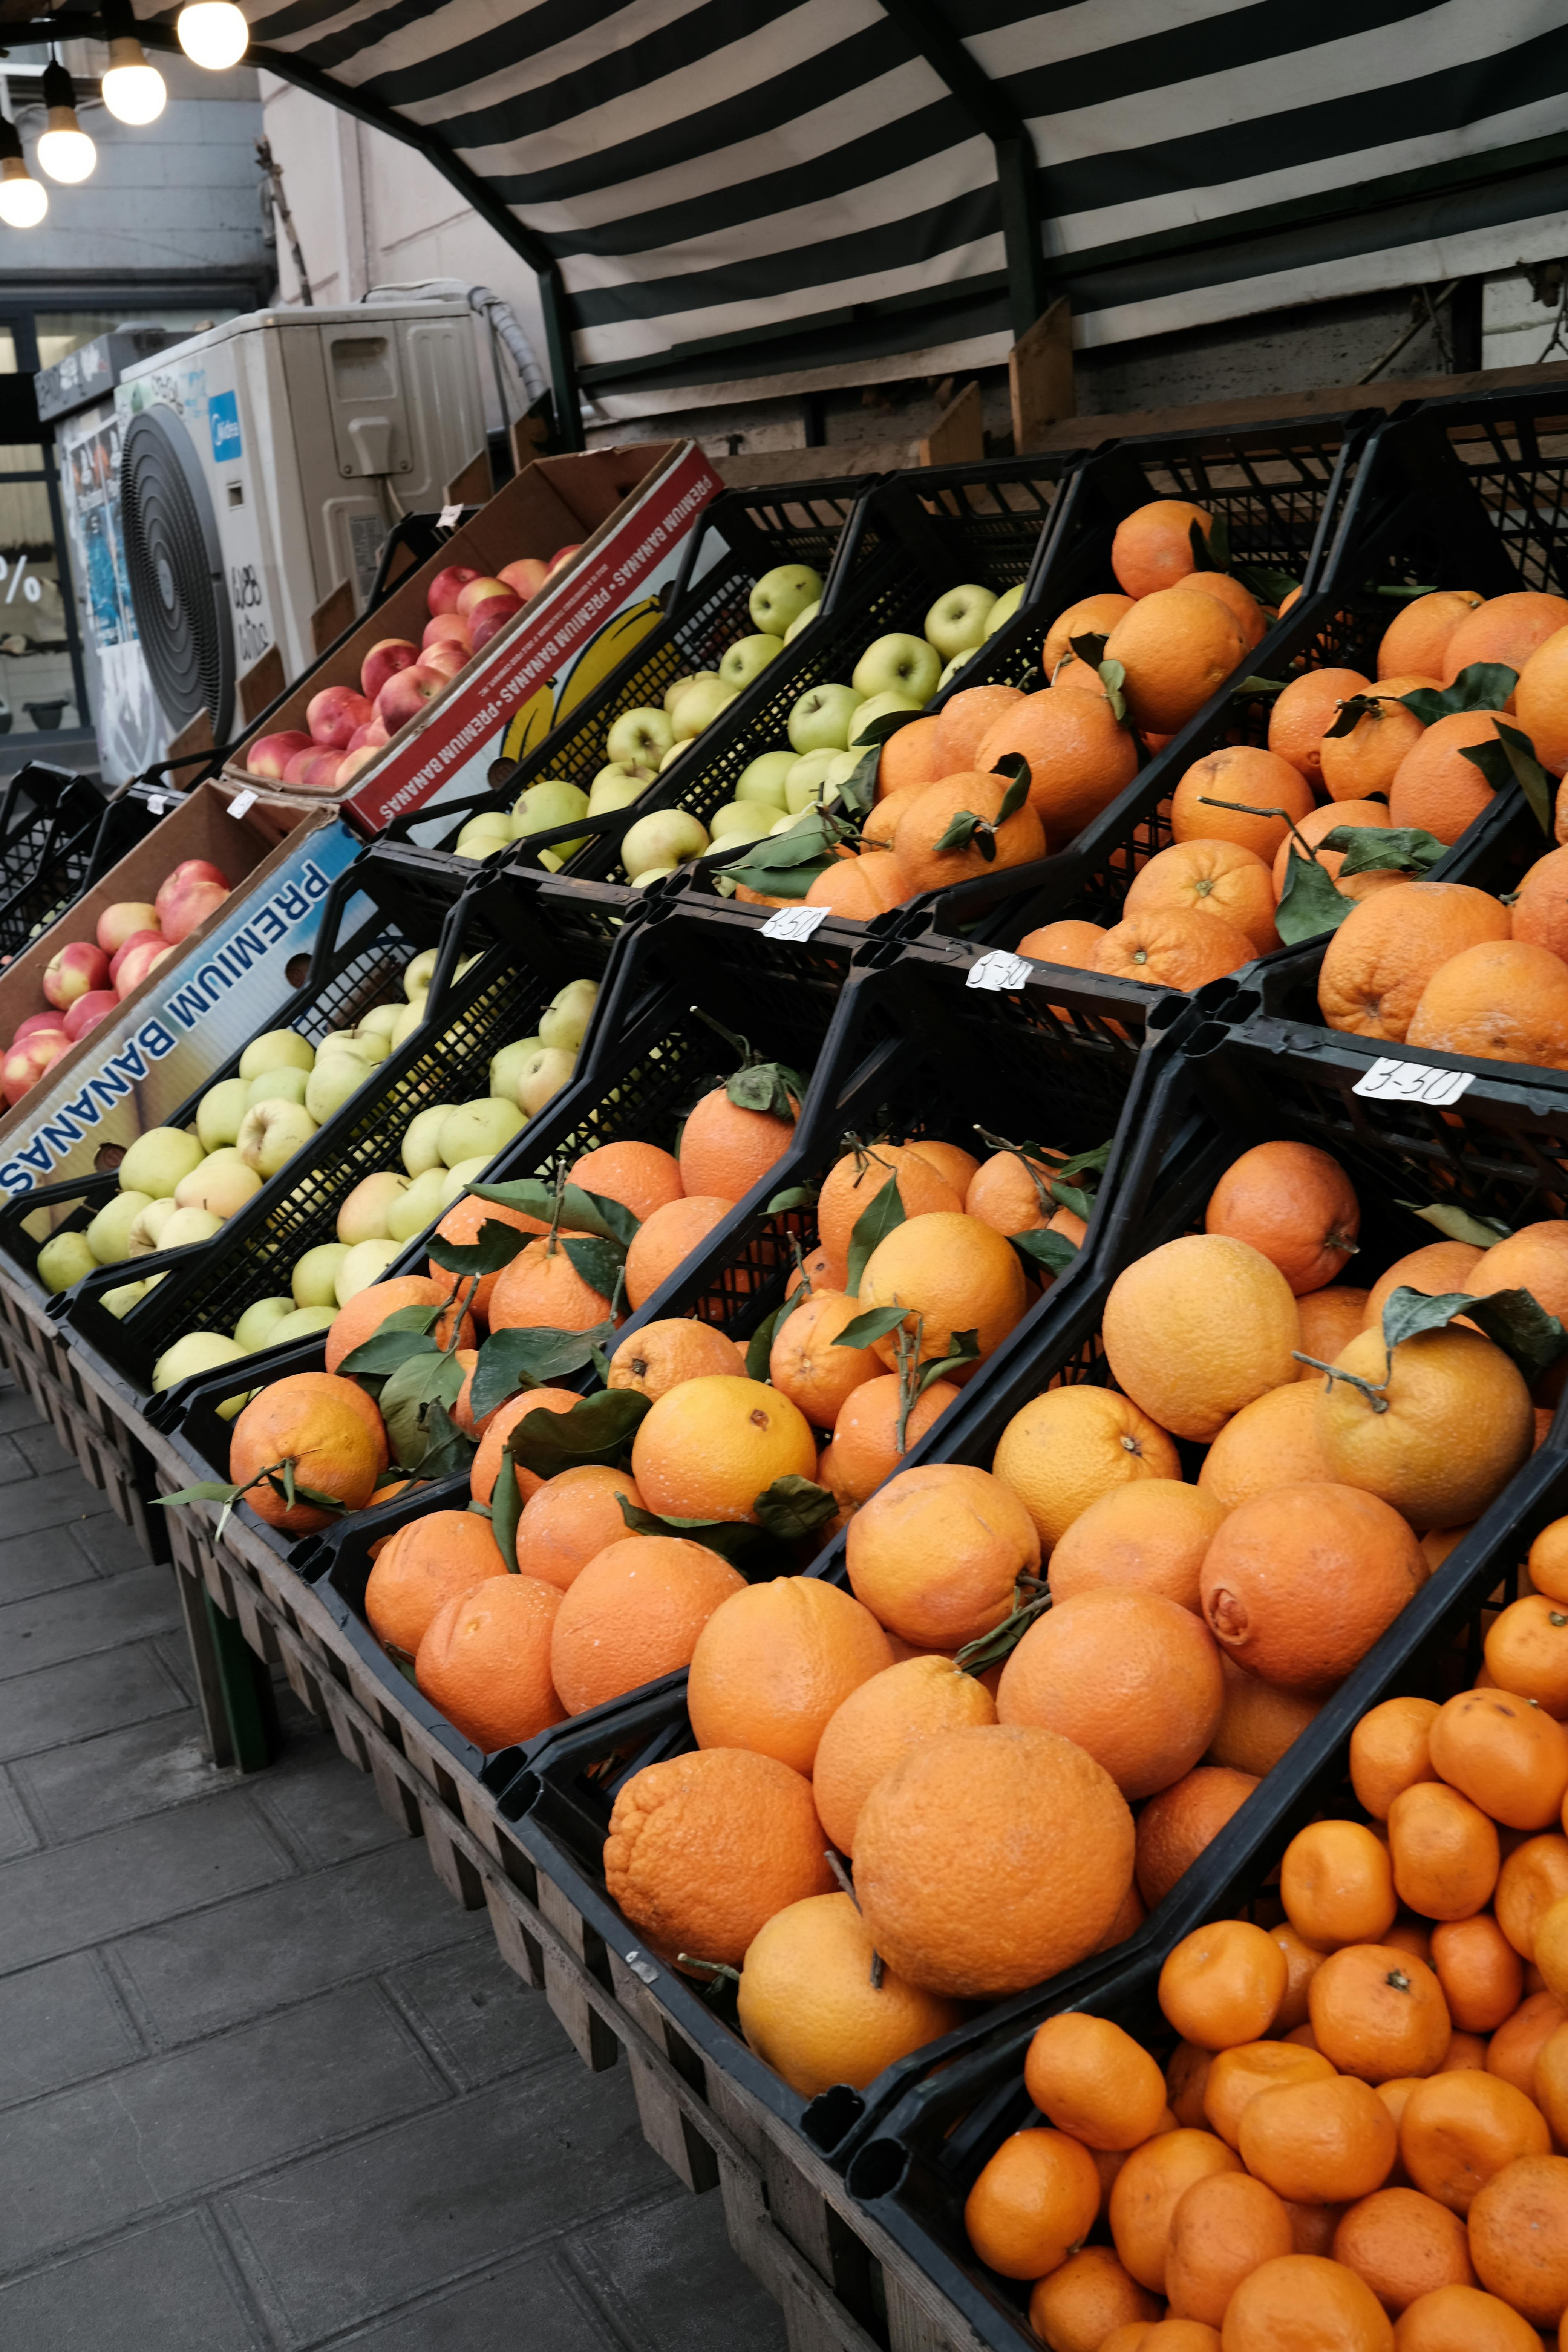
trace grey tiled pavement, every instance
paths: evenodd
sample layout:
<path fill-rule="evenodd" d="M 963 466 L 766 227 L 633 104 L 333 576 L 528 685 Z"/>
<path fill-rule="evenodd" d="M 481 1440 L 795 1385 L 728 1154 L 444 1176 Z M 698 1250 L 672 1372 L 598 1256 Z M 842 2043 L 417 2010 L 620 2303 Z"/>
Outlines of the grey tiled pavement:
<path fill-rule="evenodd" d="M 784 2352 L 784 2321 L 728 2249 L 717 2194 L 693 2200 L 642 2144 L 626 2068 L 589 2075 L 544 2005 L 500 1962 L 484 1919 L 455 1909 L 415 1843 L 384 1821 L 370 1787 L 282 1690 L 287 1746 L 277 1765 L 248 1779 L 205 1763 L 170 1570 L 146 1562 L 15 1389 L 0 1387 L 0 2345 L 5 2352 L 300 2352 L 324 2346 L 410 2352 Z"/>

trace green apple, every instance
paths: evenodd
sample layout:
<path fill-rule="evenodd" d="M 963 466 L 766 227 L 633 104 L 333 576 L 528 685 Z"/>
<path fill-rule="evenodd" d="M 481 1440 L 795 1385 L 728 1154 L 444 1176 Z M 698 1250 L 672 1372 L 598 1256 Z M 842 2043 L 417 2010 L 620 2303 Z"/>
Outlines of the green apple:
<path fill-rule="evenodd" d="M 527 1123 L 519 1103 L 509 1097 L 482 1097 L 456 1107 L 447 1114 L 438 1131 L 437 1140 L 442 1164 L 447 1168 L 483 1153 L 491 1158 Z"/>
<path fill-rule="evenodd" d="M 776 819 L 770 828 L 770 836 L 780 835 L 792 832 L 805 822 L 808 812 L 803 811 L 798 813 L 786 813 Z"/>
<path fill-rule="evenodd" d="M 820 612 L 820 602 L 815 602 L 803 610 L 790 625 L 784 635 L 784 644 L 789 644 L 816 619 Z"/>
<path fill-rule="evenodd" d="M 836 788 L 849 781 L 857 771 L 865 754 L 864 747 L 856 746 L 834 756 L 825 776 L 826 798 L 831 799 Z"/>
<path fill-rule="evenodd" d="M 203 1095 L 195 1117 L 198 1139 L 206 1152 L 235 1143 L 240 1124 L 251 1100 L 249 1081 L 237 1076 L 217 1083 Z"/>
<path fill-rule="evenodd" d="M 100 1265 L 122 1262 L 130 1254 L 129 1237 L 132 1224 L 153 1196 L 142 1191 L 122 1191 L 96 1213 L 87 1228 L 87 1240 L 96 1260 Z"/>
<path fill-rule="evenodd" d="M 234 1328 L 232 1338 L 244 1353 L 253 1352 L 272 1343 L 271 1335 L 279 1322 L 296 1310 L 292 1297 L 274 1295 L 261 1297 L 246 1309 Z"/>
<path fill-rule="evenodd" d="M 727 845 L 742 845 L 768 835 L 775 812 L 771 805 L 753 801 L 727 803 L 712 813 L 708 824 L 713 846 Z"/>
<path fill-rule="evenodd" d="M 935 690 L 942 664 L 937 649 L 924 638 L 903 633 L 890 633 L 876 640 L 864 651 L 851 676 L 855 689 L 868 698 L 891 693 L 907 696 L 921 708 Z"/>
<path fill-rule="evenodd" d="M 193 1207 L 210 1211 L 222 1221 L 231 1216 L 262 1187 L 259 1174 L 245 1163 L 233 1146 L 205 1159 L 176 1189 L 174 1199 L 179 1209 Z"/>
<path fill-rule="evenodd" d="M 1020 583 L 1003 593 L 992 606 L 986 619 L 985 633 L 986 639 L 996 634 L 1019 609 L 1023 602 L 1025 583 Z"/>
<path fill-rule="evenodd" d="M 331 1054 L 323 1050 L 307 1083 L 303 1109 L 314 1127 L 331 1118 L 366 1083 L 375 1065 L 354 1049 L 351 1041 L 344 1041 Z"/>
<path fill-rule="evenodd" d="M 794 621 L 809 606 L 821 599 L 824 585 L 823 577 L 809 566 L 799 562 L 775 566 L 755 582 L 749 599 L 749 614 L 756 628 L 782 639 Z"/>
<path fill-rule="evenodd" d="M 570 1080 L 575 1066 L 576 1055 L 556 1048 L 542 1047 L 525 1068 L 518 1082 L 518 1101 L 529 1117 L 536 1115 L 547 1101 Z"/>
<path fill-rule="evenodd" d="M 283 1318 L 274 1327 L 267 1344 L 271 1347 L 290 1344 L 328 1330 L 338 1312 L 334 1299 L 331 1303 L 317 1303 L 297 1309 Z"/>
<path fill-rule="evenodd" d="M 318 1069 L 321 1059 L 340 1051 L 348 1051 L 373 1066 L 387 1059 L 391 1051 L 390 1035 L 378 1030 L 353 1029 L 331 1032 L 324 1038 L 318 1051 Z M 405 1013 L 410 1008 L 395 1008 L 395 1019 L 399 1010 Z"/>
<path fill-rule="evenodd" d="M 587 813 L 591 815 L 608 814 L 630 804 L 639 798 L 655 777 L 656 769 L 637 765 L 610 764 L 601 769 L 595 777 L 589 790 Z"/>
<path fill-rule="evenodd" d="M 669 714 L 676 742 L 688 742 L 711 724 L 734 698 L 737 690 L 716 673 L 692 680 L 678 698 Z"/>
<path fill-rule="evenodd" d="M 408 1186 L 408 1178 L 394 1171 L 378 1171 L 361 1180 L 340 1206 L 335 1223 L 336 1238 L 352 1247 L 363 1241 L 385 1237 L 391 1231 L 388 1215 Z"/>
<path fill-rule="evenodd" d="M 291 1293 L 297 1307 L 336 1307 L 335 1279 L 338 1269 L 349 1254 L 347 1244 L 334 1242 L 316 1245 L 302 1255 L 291 1271 Z"/>
<path fill-rule="evenodd" d="M 127 1255 L 132 1257 L 152 1254 L 163 1246 L 162 1235 L 178 1212 L 177 1205 L 172 1198 L 153 1199 L 138 1215 L 129 1229 Z"/>
<path fill-rule="evenodd" d="M 853 716 L 866 697 L 863 691 L 848 686 L 831 683 L 814 687 L 800 697 L 791 710 L 786 730 L 790 743 L 798 755 L 814 751 L 841 751 L 847 748 Z"/>
<path fill-rule="evenodd" d="M 237 1392 L 214 1406 L 214 1410 L 217 1417 L 228 1422 L 236 1420 L 243 1410 L 259 1391 L 258 1387 Z"/>
<path fill-rule="evenodd" d="M 827 749 L 804 754 L 794 761 L 785 786 L 785 807 L 790 814 L 797 815 L 819 802 L 830 766 L 841 754 Z"/>
<path fill-rule="evenodd" d="M 153 1280 L 136 1280 L 115 1287 L 100 1294 L 100 1302 L 107 1312 L 120 1320 L 156 1285 Z"/>
<path fill-rule="evenodd" d="M 355 1034 L 360 1037 L 377 1035 L 390 1042 L 396 1020 L 404 1005 L 389 1003 L 374 1007 L 363 1016 L 357 1025 Z"/>
<path fill-rule="evenodd" d="M 557 992 L 551 1005 L 541 1018 L 539 1034 L 542 1045 L 575 1052 L 582 1045 L 600 992 L 597 982 L 582 978 L 568 983 Z"/>
<path fill-rule="evenodd" d="M 686 753 L 689 747 L 685 741 L 674 743 L 668 751 L 660 760 L 658 772 L 662 773 L 676 764 Z"/>
<path fill-rule="evenodd" d="M 318 1121 L 305 1107 L 285 1102 L 268 1102 L 249 1109 L 242 1125 L 237 1147 L 247 1164 L 264 1179 L 271 1177 L 318 1132 Z"/>
<path fill-rule="evenodd" d="M 510 1044 L 500 1050 L 491 1059 L 489 1069 L 489 1088 L 490 1095 L 515 1100 L 516 1079 L 524 1066 L 539 1049 L 542 1040 L 536 1034 Z"/>
<path fill-rule="evenodd" d="M 244 1352 L 232 1339 L 219 1333 L 190 1332 L 174 1341 L 155 1361 L 151 1378 L 153 1393 L 163 1393 L 183 1380 L 238 1360 Z"/>
<path fill-rule="evenodd" d="M 666 709 L 639 706 L 623 713 L 610 728 L 605 746 L 610 762 L 657 767 L 658 760 L 671 748 L 674 739 L 670 719 Z"/>
<path fill-rule="evenodd" d="M 404 1244 L 389 1237 L 363 1243 L 350 1249 L 337 1268 L 334 1284 L 337 1304 L 343 1307 L 354 1296 L 383 1279 L 389 1268 L 402 1253 Z"/>
<path fill-rule="evenodd" d="M 443 1213 L 457 1203 L 465 1194 L 472 1184 L 480 1180 L 489 1163 L 485 1157 L 479 1156 L 458 1162 L 445 1174 L 441 1186 L 439 1206 Z"/>
<path fill-rule="evenodd" d="M 443 1167 L 433 1167 L 411 1181 L 388 1215 L 388 1235 L 401 1248 L 433 1223 L 442 1214 L 447 1172 Z M 480 1165 L 488 1165 L 488 1158 Z"/>
<path fill-rule="evenodd" d="M 84 1231 L 69 1231 L 55 1234 L 39 1251 L 37 1263 L 37 1276 L 50 1294 L 64 1291 L 95 1269 L 99 1263 Z"/>
<path fill-rule="evenodd" d="M 458 960 L 455 965 L 453 977 L 455 982 L 460 979 L 481 960 L 480 951 L 477 951 Z"/>
<path fill-rule="evenodd" d="M 752 760 L 742 772 L 734 787 L 734 797 L 737 802 L 758 802 L 780 810 L 784 806 L 784 780 L 797 754 L 792 751 L 777 751 L 764 753 Z"/>
<path fill-rule="evenodd" d="M 938 692 L 943 692 L 972 658 L 972 654 L 966 651 L 953 656 L 945 665 L 938 682 Z"/>
<path fill-rule="evenodd" d="M 439 1102 L 418 1112 L 411 1121 L 402 1141 L 401 1155 L 405 1168 L 411 1178 L 416 1178 L 429 1169 L 443 1165 L 438 1146 L 438 1138 L 444 1118 L 455 1106 Z"/>
<path fill-rule="evenodd" d="M 432 948 L 422 951 L 413 958 L 402 975 L 405 999 L 410 1003 L 428 992 L 439 959 L 439 950 Z M 499 816 L 500 813 L 488 812 L 473 822 L 488 822 L 492 815 Z M 510 816 L 506 820 L 510 828 Z"/>
<path fill-rule="evenodd" d="M 989 615 L 997 600 L 994 592 L 976 584 L 965 584 L 948 591 L 932 604 L 925 617 L 922 634 L 944 664 L 961 653 L 973 652 L 984 640 Z"/>
<path fill-rule="evenodd" d="M 119 1181 L 125 1192 L 143 1192 L 153 1197 L 172 1196 L 182 1178 L 192 1171 L 205 1155 L 197 1137 L 182 1129 L 160 1127 L 149 1129 L 130 1146 L 119 1166 Z"/>
<path fill-rule="evenodd" d="M 389 1043 L 393 1051 L 400 1050 L 424 1024 L 428 1016 L 428 996 L 422 995 L 399 1010 Z"/>
<path fill-rule="evenodd" d="M 665 878 L 676 872 L 677 868 L 666 866 L 647 868 L 628 877 L 628 887 L 637 890 L 645 889 L 656 881 Z"/>
<path fill-rule="evenodd" d="M 850 730 L 850 748 L 867 744 L 869 740 L 866 731 L 880 718 L 896 714 L 917 715 L 923 706 L 908 696 L 890 690 L 869 698 L 856 713 Z"/>
<path fill-rule="evenodd" d="M 527 789 L 512 806 L 513 838 L 521 839 L 569 824 L 589 814 L 588 796 L 579 787 L 563 779 L 544 779 Z M 556 845 L 559 856 L 568 856 L 575 853 L 587 836 L 581 836 Z"/>
<path fill-rule="evenodd" d="M 662 700 L 666 715 L 672 719 L 675 703 L 689 686 L 700 682 L 717 681 L 718 671 L 705 670 L 688 674 L 676 679 L 666 691 Z"/>
<path fill-rule="evenodd" d="M 172 1249 L 200 1244 L 211 1239 L 221 1231 L 224 1219 L 212 1211 L 198 1207 L 176 1208 L 164 1223 L 157 1244 L 159 1249 Z"/>
<path fill-rule="evenodd" d="M 739 692 L 753 681 L 783 650 L 783 639 L 768 633 L 742 638 L 725 652 L 718 666 L 721 680 Z"/>
<path fill-rule="evenodd" d="M 452 854 L 466 860 L 481 861 L 511 845 L 516 837 L 510 814 L 500 811 L 480 813 L 463 825 L 454 845 Z"/>
<path fill-rule="evenodd" d="M 708 832 L 695 817 L 679 808 L 655 811 L 634 822 L 622 839 L 620 855 L 627 874 L 639 874 L 657 865 L 672 868 L 706 850 L 710 845 Z"/>
<path fill-rule="evenodd" d="M 314 1074 L 291 1066 L 261 1073 L 248 1082 L 247 1109 L 267 1101 L 283 1101 L 300 1104 L 305 1103 L 308 1087 Z M 237 1140 L 237 1128 L 235 1136 L 229 1140 Z"/>
<path fill-rule="evenodd" d="M 290 1029 L 268 1031 L 251 1041 L 243 1051 L 237 1074 L 247 1080 L 266 1071 L 289 1066 L 308 1072 L 314 1066 L 314 1051 L 307 1040 Z"/>

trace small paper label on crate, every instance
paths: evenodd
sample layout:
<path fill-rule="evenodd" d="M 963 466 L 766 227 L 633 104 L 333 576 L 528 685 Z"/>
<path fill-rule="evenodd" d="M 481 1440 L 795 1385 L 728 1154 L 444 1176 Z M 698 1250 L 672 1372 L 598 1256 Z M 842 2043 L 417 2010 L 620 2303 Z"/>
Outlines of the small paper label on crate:
<path fill-rule="evenodd" d="M 800 942 L 807 940 L 826 917 L 829 910 L 825 908 L 809 908 L 802 906 L 778 909 L 761 926 L 761 936 L 773 940 Z"/>
<path fill-rule="evenodd" d="M 1388 1057 L 1379 1057 L 1352 1090 L 1363 1097 L 1446 1107 L 1457 1101 L 1472 1084 L 1474 1074 L 1443 1069 Z"/>
<path fill-rule="evenodd" d="M 659 1973 L 658 1966 L 639 1948 L 634 1948 L 625 1955 L 627 1967 L 640 1980 L 650 1985 L 656 1981 Z"/>
<path fill-rule="evenodd" d="M 438 527 L 444 530 L 450 531 L 456 529 L 463 510 L 461 501 L 444 505 L 438 516 Z"/>
<path fill-rule="evenodd" d="M 236 796 L 229 805 L 229 814 L 232 819 L 238 820 L 243 818 L 255 803 L 257 796 L 254 792 L 245 791 Z"/>
<path fill-rule="evenodd" d="M 970 970 L 965 982 L 968 987 L 999 992 L 1022 988 L 1030 977 L 1034 967 L 1028 960 L 1006 951 L 993 950 L 980 957 Z"/>
<path fill-rule="evenodd" d="M 164 796 L 161 794 L 150 795 L 147 803 L 150 813 L 156 816 L 163 814 L 168 803 Z"/>

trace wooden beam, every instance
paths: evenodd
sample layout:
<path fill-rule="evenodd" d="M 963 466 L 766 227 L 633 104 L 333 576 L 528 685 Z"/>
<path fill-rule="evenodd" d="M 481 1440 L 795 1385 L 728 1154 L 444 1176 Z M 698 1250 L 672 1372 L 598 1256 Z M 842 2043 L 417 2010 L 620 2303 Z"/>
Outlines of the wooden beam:
<path fill-rule="evenodd" d="M 985 457 L 981 390 L 977 381 L 969 382 L 939 417 L 930 436 L 921 443 L 920 463 L 926 467 L 980 461 Z"/>
<path fill-rule="evenodd" d="M 347 579 L 337 585 L 311 614 L 310 625 L 313 650 L 320 657 L 353 623 L 356 616 L 357 604 L 353 584 Z"/>
<path fill-rule="evenodd" d="M 1070 301 L 1061 297 L 1020 337 L 1009 354 L 1009 376 L 1015 454 L 1021 455 L 1039 447 L 1048 428 L 1076 415 Z"/>

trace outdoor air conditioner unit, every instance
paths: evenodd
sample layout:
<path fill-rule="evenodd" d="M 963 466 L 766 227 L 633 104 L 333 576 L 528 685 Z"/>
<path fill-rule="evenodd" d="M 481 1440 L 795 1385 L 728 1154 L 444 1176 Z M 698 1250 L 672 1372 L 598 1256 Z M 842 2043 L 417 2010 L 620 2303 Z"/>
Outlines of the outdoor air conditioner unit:
<path fill-rule="evenodd" d="M 205 713 L 215 744 L 227 742 L 242 719 L 238 681 L 276 646 L 281 667 L 273 690 L 299 677 L 316 657 L 311 614 L 345 581 L 363 611 L 387 534 L 403 513 L 439 509 L 449 485 L 487 445 L 472 319 L 465 300 L 331 310 L 281 310 L 245 315 L 127 369 L 115 390 L 121 530 L 139 653 L 171 741 Z"/>

